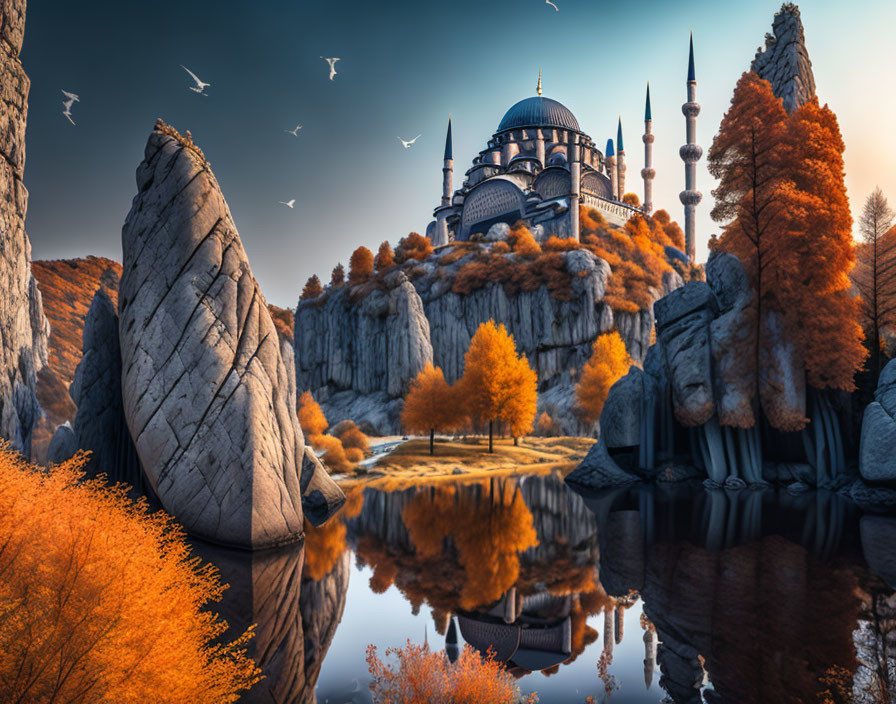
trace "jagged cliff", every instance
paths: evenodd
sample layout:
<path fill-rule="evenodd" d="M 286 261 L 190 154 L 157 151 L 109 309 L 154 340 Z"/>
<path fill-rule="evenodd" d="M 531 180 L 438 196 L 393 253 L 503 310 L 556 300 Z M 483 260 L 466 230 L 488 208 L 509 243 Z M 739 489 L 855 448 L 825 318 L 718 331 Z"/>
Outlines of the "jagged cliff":
<path fill-rule="evenodd" d="M 584 249 L 557 254 L 562 260 L 561 273 L 570 280 L 561 297 L 553 294 L 548 284 L 512 288 L 496 280 L 466 292 L 457 290 L 458 272 L 482 253 L 445 249 L 424 261 L 387 274 L 372 292 L 352 286 L 330 287 L 317 298 L 299 301 L 295 321 L 297 388 L 312 391 L 332 424 L 348 417 L 377 435 L 400 432 L 399 416 L 408 383 L 428 360 L 441 367 L 450 383 L 462 376 L 464 355 L 478 326 L 489 319 L 505 325 L 539 377 L 539 412 L 548 411 L 558 431 L 570 434 L 588 433 L 591 427 L 580 420 L 575 410 L 574 383 L 599 334 L 617 327 L 633 359 L 640 362 L 646 353 L 653 325 L 653 310 L 643 309 L 633 313 L 614 311 L 604 299 L 611 270 L 607 262 Z M 681 285 L 682 278 L 674 270 L 663 275 L 661 288 L 652 292 L 655 299 Z M 516 254 L 505 255 L 512 262 Z"/>
<path fill-rule="evenodd" d="M 0 87 L 0 222 L 0 334 L 0 435 L 26 456 L 30 456 L 33 428 L 42 414 L 35 391 L 36 374 L 46 362 L 49 326 L 43 312 L 41 295 L 31 271 L 31 247 L 24 227 L 28 194 L 23 182 L 28 95 L 30 83 L 19 58 L 24 34 L 26 0 L 5 0 L 0 7 L 0 63 L 3 67 Z"/>
<path fill-rule="evenodd" d="M 799 9 L 794 3 L 785 3 L 775 16 L 773 22 L 773 32 L 766 35 L 765 47 L 758 49 L 750 69 L 771 83 L 775 95 L 783 100 L 784 106 L 788 113 L 803 105 L 815 96 L 815 85 L 812 66 L 805 43 L 805 38 Z"/>

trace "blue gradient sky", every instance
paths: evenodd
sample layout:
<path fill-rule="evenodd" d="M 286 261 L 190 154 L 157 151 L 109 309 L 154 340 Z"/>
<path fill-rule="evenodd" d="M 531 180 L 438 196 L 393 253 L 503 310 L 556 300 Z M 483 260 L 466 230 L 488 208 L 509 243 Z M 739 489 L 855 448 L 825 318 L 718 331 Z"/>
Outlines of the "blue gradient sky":
<path fill-rule="evenodd" d="M 533 94 L 539 66 L 543 69 L 545 95 L 565 103 L 599 145 L 614 135 L 617 116 L 622 115 L 628 158 L 628 190 L 640 190 L 644 86 L 650 79 L 655 133 L 655 202 L 681 221 L 683 116 L 688 32 L 694 30 L 699 102 L 699 143 L 707 150 L 729 101 L 734 84 L 762 42 L 781 0 L 731 0 L 655 1 L 557 0 L 559 14 L 540 0 L 456 0 L 452 2 L 312 2 L 163 0 L 93 1 L 34 0 L 30 3 L 22 61 L 32 81 L 25 180 L 31 194 L 27 225 L 35 259 L 101 255 L 121 260 L 120 227 L 136 191 L 134 173 L 157 115 L 183 131 L 189 129 L 209 159 L 227 199 L 257 278 L 270 302 L 293 307 L 305 280 L 314 272 L 326 280 L 336 261 L 347 262 L 352 249 L 424 230 L 439 199 L 445 122 L 452 112 L 457 182 L 513 102 Z M 854 212 L 877 183 L 896 201 L 896 136 L 891 125 L 896 108 L 896 75 L 893 71 L 892 27 L 896 25 L 896 4 L 890 0 L 807 0 L 800 4 L 820 98 L 837 112 L 846 144 L 847 181 Z M 709 219 L 712 183 L 703 160 L 697 178 L 705 199 L 698 211 L 698 260 L 706 257 L 705 239 L 718 228 Z M 73 128 L 61 114 L 61 88 L 80 94 Z M 189 78 L 179 66 L 184 63 L 212 85 L 206 98 L 188 91 Z M 319 55 L 341 57 L 333 83 Z M 424 134 L 412 149 L 404 151 L 395 136 L 407 138 Z M 283 132 L 297 123 L 305 125 L 298 139 Z M 295 211 L 276 204 L 295 197 Z"/>

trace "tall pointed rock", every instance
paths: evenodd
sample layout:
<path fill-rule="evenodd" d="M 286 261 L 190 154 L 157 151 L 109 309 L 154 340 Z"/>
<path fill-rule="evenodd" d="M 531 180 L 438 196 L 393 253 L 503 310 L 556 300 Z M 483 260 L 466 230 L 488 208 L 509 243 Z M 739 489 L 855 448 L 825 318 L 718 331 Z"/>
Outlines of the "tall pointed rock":
<path fill-rule="evenodd" d="M 750 69 L 771 83 L 775 96 L 782 99 L 785 109 L 789 113 L 815 97 L 815 85 L 811 62 L 806 47 L 803 27 L 798 6 L 789 2 L 782 5 L 781 10 L 774 16 L 772 32 L 766 35 L 765 47 L 758 50 Z"/>
<path fill-rule="evenodd" d="M 19 58 L 24 32 L 26 1 L 22 0 L 4 0 L 0 5 L 0 62 L 3 78 L 0 82 L 0 207 L 0 346 L 0 436 L 26 456 L 30 456 L 32 429 L 42 413 L 34 390 L 36 373 L 46 362 L 49 326 L 44 315 L 40 293 L 31 271 L 31 250 L 25 227 L 28 194 L 23 182 L 28 95 L 30 83 Z"/>
<path fill-rule="evenodd" d="M 328 517 L 345 500 L 338 488 L 315 464 L 306 462 L 304 439 L 296 417 L 294 383 L 282 356 L 280 341 L 219 186 L 201 151 L 186 137 L 159 121 L 147 143 L 144 160 L 137 171 L 138 193 L 123 227 L 123 274 L 119 295 L 123 410 L 143 468 L 162 504 L 194 535 L 220 543 L 250 548 L 268 547 L 300 538 L 303 530 L 302 493 L 314 492 L 315 518 Z"/>

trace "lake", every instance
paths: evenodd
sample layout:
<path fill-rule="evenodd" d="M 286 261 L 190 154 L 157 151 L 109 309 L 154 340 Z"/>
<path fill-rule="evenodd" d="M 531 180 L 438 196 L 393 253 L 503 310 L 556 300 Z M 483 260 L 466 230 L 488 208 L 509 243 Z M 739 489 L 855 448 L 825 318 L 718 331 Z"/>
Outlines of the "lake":
<path fill-rule="evenodd" d="M 576 494 L 556 474 L 438 482 L 414 486 L 352 486 L 343 512 L 320 529 L 309 528 L 305 547 L 253 554 L 196 544 L 198 553 L 218 566 L 230 587 L 218 607 L 235 633 L 257 623 L 253 651 L 266 675 L 244 702 L 314 702 L 336 704 L 372 702 L 365 653 L 369 643 L 384 649 L 422 642 L 453 657 L 465 643 L 484 651 L 491 648 L 517 678 L 523 694 L 536 691 L 541 702 L 581 704 L 590 696 L 596 702 L 884 702 L 896 695 L 896 574 L 896 519 L 867 515 L 843 497 L 825 491 L 790 494 L 785 490 L 706 490 L 700 485 L 636 485 L 586 496 Z"/>

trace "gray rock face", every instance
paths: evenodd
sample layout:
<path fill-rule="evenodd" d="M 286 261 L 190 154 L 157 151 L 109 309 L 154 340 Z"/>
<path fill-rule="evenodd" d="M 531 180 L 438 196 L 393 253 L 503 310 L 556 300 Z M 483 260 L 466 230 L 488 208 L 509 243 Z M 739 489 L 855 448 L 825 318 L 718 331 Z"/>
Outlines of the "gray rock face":
<path fill-rule="evenodd" d="M 601 434 L 608 448 L 616 448 L 636 446 L 640 441 L 641 412 L 644 390 L 644 371 L 633 366 L 629 372 L 611 387 L 601 415 Z"/>
<path fill-rule="evenodd" d="M 118 336 L 119 319 L 113 305 L 102 287 L 95 295 L 85 321 L 83 336 L 83 354 L 68 392 L 78 408 L 73 427 L 76 447 L 92 453 L 85 470 L 91 475 L 105 474 L 111 482 L 124 482 L 131 485 L 139 493 L 146 493 L 146 482 L 124 417 L 121 383 L 121 354 Z"/>
<path fill-rule="evenodd" d="M 766 35 L 765 47 L 758 49 L 750 69 L 772 84 L 774 95 L 783 100 L 784 108 L 790 113 L 815 97 L 815 85 L 811 62 L 805 44 L 805 37 L 798 7 L 790 2 L 784 4 L 773 20 L 773 32 Z"/>
<path fill-rule="evenodd" d="M 124 413 L 142 465 L 164 508 L 177 517 L 192 534 L 215 542 L 248 548 L 266 547 L 296 540 L 302 536 L 301 476 L 305 445 L 294 407 L 295 391 L 281 353 L 278 335 L 249 264 L 223 195 L 203 155 L 191 141 L 159 122 L 147 143 L 144 160 L 137 171 L 138 192 L 123 227 L 123 274 L 119 297 Z"/>
<path fill-rule="evenodd" d="M 886 483 L 896 486 L 896 360 L 891 360 L 881 373 L 874 401 L 866 407 L 863 418 L 860 445 L 859 467 L 862 478 L 871 483 Z"/>
<path fill-rule="evenodd" d="M 638 477 L 623 470 L 618 465 L 608 453 L 605 439 L 602 437 L 593 445 L 580 465 L 565 478 L 566 482 L 575 489 L 594 489 L 627 484 L 638 481 Z"/>
<path fill-rule="evenodd" d="M 19 59 L 25 24 L 25 0 L 4 0 L 0 6 L 0 63 L 3 69 L 0 84 L 0 220 L 0 370 L 0 435 L 26 457 L 30 457 L 32 429 L 42 413 L 34 391 L 36 373 L 46 362 L 49 325 L 44 315 L 40 292 L 31 271 L 31 246 L 24 227 L 28 194 L 23 182 L 27 104 L 30 82 Z"/>

